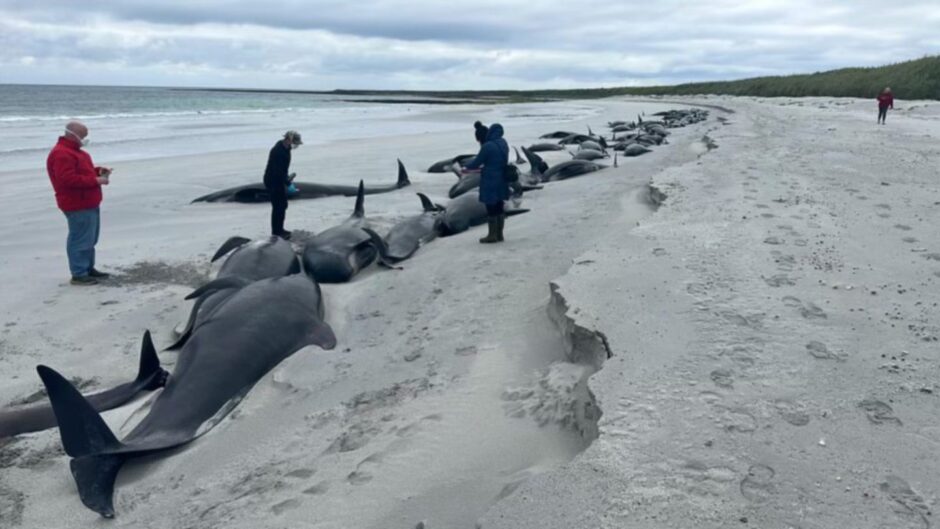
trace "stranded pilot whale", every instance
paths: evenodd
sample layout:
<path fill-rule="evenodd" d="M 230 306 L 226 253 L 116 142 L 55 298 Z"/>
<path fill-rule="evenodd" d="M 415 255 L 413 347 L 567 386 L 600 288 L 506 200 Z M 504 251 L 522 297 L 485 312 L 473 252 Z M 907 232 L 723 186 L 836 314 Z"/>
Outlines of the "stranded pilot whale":
<path fill-rule="evenodd" d="M 130 401 L 140 392 L 155 390 L 165 385 L 168 374 L 161 366 L 148 330 L 143 336 L 137 377 L 131 382 L 84 397 L 93 408 L 99 412 L 116 408 Z M 57 423 L 51 405 L 45 404 L 27 407 L 10 409 L 0 412 L 0 439 L 25 433 L 39 431 L 55 427 Z"/>
<path fill-rule="evenodd" d="M 90 403 L 62 376 L 47 366 L 38 366 L 37 370 L 48 392 L 65 452 L 71 457 L 70 466 L 81 500 L 85 506 L 107 518 L 114 517 L 113 500 L 114 483 L 120 469 L 127 460 L 181 446 L 206 433 L 227 415 L 261 378 L 282 361 L 304 347 L 314 344 L 326 350 L 335 347 L 336 339 L 332 330 L 323 320 L 324 309 L 319 285 L 304 273 L 284 277 L 260 280 L 241 288 L 218 307 L 211 318 L 195 329 L 192 336 L 182 349 L 172 375 L 163 390 L 154 401 L 148 413 L 126 437 L 119 441 Z"/>
<path fill-rule="evenodd" d="M 424 194 L 418 193 L 423 209 L 422 213 L 405 219 L 394 226 L 384 238 L 374 231 L 366 227 L 362 228 L 369 236 L 381 256 L 384 263 L 397 263 L 410 258 L 422 245 L 431 241 L 437 237 L 444 207 L 435 204 Z"/>
<path fill-rule="evenodd" d="M 357 273 L 375 260 L 378 253 L 369 235 L 360 228 L 369 227 L 369 221 L 365 218 L 363 185 L 360 180 L 360 188 L 352 215 L 342 223 L 317 234 L 304 244 L 302 255 L 304 270 L 318 281 L 324 283 L 334 283 L 347 282 Z"/>
<path fill-rule="evenodd" d="M 234 236 L 223 243 L 210 260 L 214 262 L 228 255 L 217 274 L 215 279 L 234 278 L 228 282 L 215 282 L 215 288 L 198 296 L 190 312 L 186 325 L 177 338 L 176 342 L 166 349 L 173 350 L 180 348 L 189 337 L 194 327 L 202 319 L 199 314 L 208 315 L 226 297 L 232 293 L 231 287 L 240 287 L 249 282 L 267 278 L 279 277 L 299 273 L 301 268 L 299 260 L 290 243 L 276 236 L 254 241 L 242 237 Z"/>
<path fill-rule="evenodd" d="M 270 200 L 269 192 L 263 183 L 255 183 L 226 189 L 196 198 L 191 202 L 226 202 L 253 203 L 266 202 Z M 293 200 L 302 199 L 312 199 L 333 196 L 356 196 L 359 189 L 355 186 L 322 184 L 303 182 L 293 182 L 298 192 L 289 194 L 288 198 Z M 407 186 L 411 184 L 406 170 L 402 162 L 398 159 L 398 178 L 397 183 L 379 186 L 371 186 L 364 189 L 364 194 L 374 194 L 390 192 Z"/>

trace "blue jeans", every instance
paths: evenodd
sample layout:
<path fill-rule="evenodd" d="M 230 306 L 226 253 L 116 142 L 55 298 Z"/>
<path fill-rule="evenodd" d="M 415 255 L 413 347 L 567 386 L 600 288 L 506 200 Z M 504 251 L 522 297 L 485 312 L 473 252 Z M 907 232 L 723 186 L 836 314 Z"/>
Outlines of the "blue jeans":
<path fill-rule="evenodd" d="M 98 241 L 100 226 L 100 217 L 99 208 L 64 212 L 67 220 L 69 231 L 67 239 L 67 252 L 71 274 L 75 277 L 87 276 L 95 263 L 95 245 Z"/>

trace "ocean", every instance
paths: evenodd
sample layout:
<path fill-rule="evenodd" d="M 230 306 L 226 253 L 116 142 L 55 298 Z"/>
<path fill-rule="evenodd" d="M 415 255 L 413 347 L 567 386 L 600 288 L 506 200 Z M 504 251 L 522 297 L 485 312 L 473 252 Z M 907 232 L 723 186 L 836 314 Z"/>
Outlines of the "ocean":
<path fill-rule="evenodd" d="M 81 119 L 89 128 L 89 150 L 96 160 L 123 161 L 207 153 L 269 148 L 284 131 L 291 129 L 301 131 L 305 144 L 318 144 L 347 139 L 367 139 L 381 136 L 454 130 L 460 127 L 470 128 L 470 124 L 434 118 L 443 105 L 410 103 L 407 96 L 382 96 L 372 103 L 358 96 L 352 101 L 345 95 L 133 87 L 58 86 L 38 85 L 0 85 L 0 172 L 44 168 L 46 155 L 69 119 Z M 543 116 L 526 112 L 527 105 L 514 105 L 509 113 L 493 110 L 506 105 L 469 105 L 457 105 L 503 122 L 576 119 L 595 112 L 592 106 L 562 104 Z M 451 111 L 456 105 L 445 105 Z M 389 99 L 402 101 L 389 104 Z"/>

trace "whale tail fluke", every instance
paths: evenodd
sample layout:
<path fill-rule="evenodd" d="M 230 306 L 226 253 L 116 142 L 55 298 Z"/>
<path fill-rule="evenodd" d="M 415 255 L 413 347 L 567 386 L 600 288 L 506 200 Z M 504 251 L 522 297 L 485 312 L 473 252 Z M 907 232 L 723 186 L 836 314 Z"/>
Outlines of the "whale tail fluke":
<path fill-rule="evenodd" d="M 517 147 L 513 146 L 513 149 L 515 153 L 516 157 L 515 164 L 518 165 L 522 165 L 526 163 L 526 162 L 521 156 L 519 151 Z"/>
<path fill-rule="evenodd" d="M 236 248 L 237 248 L 251 241 L 246 238 L 238 236 L 233 236 L 223 243 L 212 257 L 211 262 L 214 262 Z"/>
<path fill-rule="evenodd" d="M 82 501 L 87 507 L 107 518 L 114 517 L 112 501 L 114 481 L 125 457 L 117 452 L 123 447 L 100 416 L 76 388 L 56 371 L 46 366 L 39 365 L 37 371 L 45 386 L 58 423 L 60 436 L 66 453 L 73 458 L 70 466 Z"/>
<path fill-rule="evenodd" d="M 530 165 L 532 175 L 538 177 L 540 180 L 545 167 L 547 166 L 540 156 L 539 156 L 525 147 L 521 148 Z"/>
<path fill-rule="evenodd" d="M 360 179 L 354 211 L 352 217 L 363 218 L 365 214 L 364 211 L 364 181 Z"/>
<path fill-rule="evenodd" d="M 401 160 L 399 159 L 397 160 L 398 168 L 398 176 L 397 187 L 400 188 L 408 186 L 411 184 L 407 171 L 404 166 Z"/>
<path fill-rule="evenodd" d="M 46 389 L 57 420 L 65 452 L 74 458 L 94 455 L 112 450 L 118 449 L 121 445 L 109 428 L 91 405 L 69 381 L 53 369 L 39 364 L 37 371 Z"/>
<path fill-rule="evenodd" d="M 114 518 L 113 497 L 114 485 L 117 475 L 125 460 L 123 456 L 115 454 L 104 454 L 71 459 L 70 468 L 82 502 L 85 506 L 106 518 Z"/>

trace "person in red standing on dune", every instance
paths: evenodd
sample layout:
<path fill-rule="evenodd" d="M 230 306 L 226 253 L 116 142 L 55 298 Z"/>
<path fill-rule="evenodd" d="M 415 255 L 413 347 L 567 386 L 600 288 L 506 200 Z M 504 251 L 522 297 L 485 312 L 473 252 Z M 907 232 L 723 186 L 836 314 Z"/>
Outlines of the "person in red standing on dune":
<path fill-rule="evenodd" d="M 880 124 L 884 124 L 888 109 L 893 109 L 893 95 L 890 87 L 886 87 L 877 97 L 878 105 L 879 106 L 878 121 Z"/>

